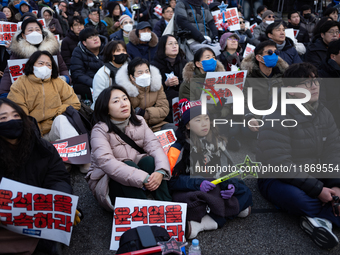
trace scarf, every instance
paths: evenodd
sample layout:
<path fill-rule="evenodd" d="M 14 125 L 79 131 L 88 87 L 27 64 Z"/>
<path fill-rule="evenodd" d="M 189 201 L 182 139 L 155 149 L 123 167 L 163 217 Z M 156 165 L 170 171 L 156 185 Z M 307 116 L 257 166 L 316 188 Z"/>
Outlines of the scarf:
<path fill-rule="evenodd" d="M 175 64 L 176 58 L 165 57 L 167 58 L 165 58 L 169 63 L 170 61 L 171 66 L 173 66 Z"/>
<path fill-rule="evenodd" d="M 89 19 L 94 26 L 96 26 L 100 23 L 98 22 L 94 22 L 93 20 Z"/>
<path fill-rule="evenodd" d="M 228 63 L 232 65 L 233 65 L 233 61 L 236 60 L 237 66 L 240 67 L 240 61 L 238 53 L 236 52 L 232 54 L 228 53 L 230 52 L 224 51 L 223 54 L 226 58 Z"/>
<path fill-rule="evenodd" d="M 282 51 L 286 44 L 286 41 L 285 41 L 281 44 L 276 44 L 277 49 L 280 51 Z"/>

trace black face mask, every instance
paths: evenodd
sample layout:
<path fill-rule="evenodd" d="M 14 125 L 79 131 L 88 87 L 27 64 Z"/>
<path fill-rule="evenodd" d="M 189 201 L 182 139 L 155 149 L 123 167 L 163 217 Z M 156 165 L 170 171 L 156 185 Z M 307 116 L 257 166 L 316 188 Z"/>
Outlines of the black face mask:
<path fill-rule="evenodd" d="M 113 61 L 118 64 L 122 64 L 126 62 L 128 58 L 128 54 L 123 53 L 119 55 L 112 55 L 114 56 L 114 60 Z"/>
<path fill-rule="evenodd" d="M 304 14 L 304 18 L 307 19 L 309 19 L 311 17 L 311 13 L 306 13 L 308 14 Z"/>
<path fill-rule="evenodd" d="M 23 131 L 23 121 L 20 119 L 16 119 L 18 120 L 12 120 L 5 122 L 1 122 L 0 125 L 0 136 L 4 137 L 8 139 L 16 139 L 21 136 L 21 135 Z"/>

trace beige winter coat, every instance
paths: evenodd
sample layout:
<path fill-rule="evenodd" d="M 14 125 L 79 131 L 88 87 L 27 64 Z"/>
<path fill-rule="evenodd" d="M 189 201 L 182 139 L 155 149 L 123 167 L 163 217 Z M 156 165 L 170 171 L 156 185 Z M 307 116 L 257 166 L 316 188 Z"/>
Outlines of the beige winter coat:
<path fill-rule="evenodd" d="M 146 121 L 149 126 L 154 132 L 160 130 L 161 126 L 162 126 L 168 122 L 163 121 L 169 112 L 169 104 L 163 89 L 162 82 L 162 77 L 158 69 L 150 64 L 151 83 L 149 87 L 141 87 L 132 83 L 129 78 L 127 68 L 128 64 L 124 64 L 118 71 L 115 78 L 116 84 L 121 86 L 125 88 L 127 92 L 131 99 L 131 103 L 133 108 L 139 107 L 144 110 L 148 113 L 149 117 Z"/>
<path fill-rule="evenodd" d="M 91 190 L 98 201 L 106 210 L 111 211 L 115 208 L 111 205 L 115 202 L 109 199 L 109 182 L 110 178 L 126 186 L 130 186 L 139 188 L 143 188 L 143 182 L 148 175 L 145 171 L 127 165 L 123 161 L 132 161 L 137 164 L 143 156 L 148 155 L 152 156 L 155 161 L 155 171 L 162 170 L 166 171 L 165 180 L 168 180 L 170 176 L 170 167 L 167 157 L 162 148 L 160 143 L 157 138 L 141 116 L 137 116 L 142 122 L 142 126 L 135 126 L 129 123 L 125 130 L 125 134 L 133 140 L 137 145 L 145 150 L 146 154 L 141 154 L 126 143 L 115 133 L 107 133 L 108 129 L 107 125 L 102 122 L 97 123 L 94 127 L 91 134 L 91 144 L 92 148 L 91 155 L 91 166 L 86 178 Z"/>

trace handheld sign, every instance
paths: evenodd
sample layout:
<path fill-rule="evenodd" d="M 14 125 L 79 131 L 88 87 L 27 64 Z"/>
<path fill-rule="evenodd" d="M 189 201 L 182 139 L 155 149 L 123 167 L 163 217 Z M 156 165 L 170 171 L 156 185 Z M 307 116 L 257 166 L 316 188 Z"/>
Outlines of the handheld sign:
<path fill-rule="evenodd" d="M 78 197 L 73 195 L 58 191 L 40 188 L 11 180 L 3 177 L 0 186 L 0 208 L 1 226 L 13 232 L 36 238 L 41 238 L 60 242 L 69 245 L 72 232 L 75 214 L 78 201 Z"/>

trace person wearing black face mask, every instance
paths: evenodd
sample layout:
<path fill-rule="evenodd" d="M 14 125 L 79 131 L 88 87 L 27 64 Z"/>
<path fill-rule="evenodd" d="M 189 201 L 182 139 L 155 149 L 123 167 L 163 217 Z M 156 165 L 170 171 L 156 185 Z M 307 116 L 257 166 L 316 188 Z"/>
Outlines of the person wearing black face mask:
<path fill-rule="evenodd" d="M 93 87 L 93 100 L 92 109 L 94 109 L 95 103 L 97 98 L 102 91 L 106 88 L 110 86 L 115 84 L 115 77 L 117 72 L 121 66 L 129 60 L 129 56 L 126 50 L 126 44 L 122 41 L 111 41 L 104 47 L 103 52 L 103 56 L 104 66 L 100 68 L 94 76 L 92 85 Z"/>
<path fill-rule="evenodd" d="M 0 101 L 0 180 L 4 177 L 10 179 L 26 184 L 42 188 L 55 190 L 72 194 L 72 189 L 70 182 L 70 177 L 66 170 L 62 160 L 57 151 L 51 143 L 41 138 L 39 129 L 35 119 L 27 116 L 22 108 L 9 99 L 1 98 Z M 25 236 L 12 232 L 0 227 L 0 249 L 1 253 L 10 254 L 32 254 L 35 250 L 40 252 L 44 248 L 49 250 L 43 250 L 47 254 L 54 254 L 53 252 L 59 244 L 51 241 Z"/>
<path fill-rule="evenodd" d="M 314 37 L 313 36 L 313 31 L 315 27 L 318 22 L 318 20 L 311 12 L 311 8 L 309 5 L 305 5 L 301 7 L 300 26 L 304 28 L 308 31 L 309 37 L 310 38 Z"/>

